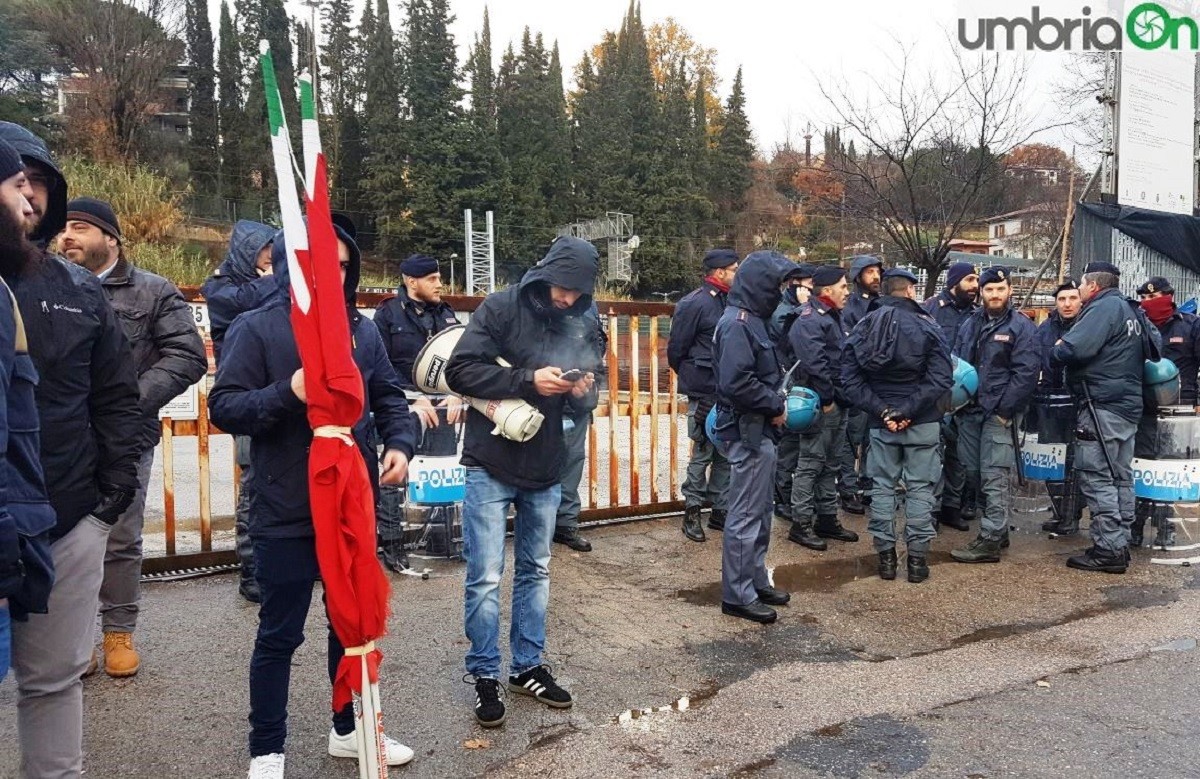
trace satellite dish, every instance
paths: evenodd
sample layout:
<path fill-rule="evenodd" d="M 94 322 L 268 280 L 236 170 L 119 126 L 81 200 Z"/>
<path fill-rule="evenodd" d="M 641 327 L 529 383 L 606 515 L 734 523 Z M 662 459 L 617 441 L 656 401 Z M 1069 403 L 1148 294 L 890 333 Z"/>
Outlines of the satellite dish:
<path fill-rule="evenodd" d="M 638 235 L 634 235 L 626 242 L 629 250 L 636 250 L 640 245 L 640 239 Z"/>

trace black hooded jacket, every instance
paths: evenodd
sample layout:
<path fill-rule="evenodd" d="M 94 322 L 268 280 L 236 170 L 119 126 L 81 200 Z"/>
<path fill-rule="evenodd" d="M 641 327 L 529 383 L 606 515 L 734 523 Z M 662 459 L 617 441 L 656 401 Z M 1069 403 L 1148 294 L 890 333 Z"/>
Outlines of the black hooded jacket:
<path fill-rule="evenodd" d="M 137 462 L 143 446 L 143 418 L 140 407 L 138 381 L 131 350 L 120 323 L 94 274 L 43 250 L 40 260 L 19 278 L 8 279 L 24 321 L 30 353 L 39 377 L 36 398 L 41 427 L 41 457 L 47 489 L 58 519 L 51 538 L 61 538 L 100 503 L 102 497 L 128 491 L 130 499 L 137 488 Z M 66 226 L 67 184 L 42 141 L 18 125 L 0 121 L 0 137 L 13 145 L 27 161 L 31 160 L 52 171 L 54 179 L 47 210 L 33 236 L 43 245 Z"/>
<path fill-rule="evenodd" d="M 242 219 L 234 225 L 227 254 L 212 276 L 204 282 L 200 291 L 208 306 L 211 336 L 215 360 L 219 363 L 225 334 L 232 321 L 239 315 L 262 306 L 278 294 L 278 283 L 270 276 L 259 276 L 256 267 L 257 254 L 276 237 L 277 230 L 267 225 Z"/>
<path fill-rule="evenodd" d="M 523 399 L 540 410 L 546 418 L 536 436 L 521 444 L 493 434 L 494 424 L 473 407 L 468 413 L 462 462 L 469 467 L 484 467 L 493 478 L 518 489 L 541 490 L 558 483 L 565 454 L 562 422 L 567 395 L 541 396 L 534 387 L 534 371 L 551 366 L 567 370 L 579 367 L 578 340 L 570 330 L 591 308 L 598 263 L 596 247 L 578 238 L 562 237 L 556 240 L 543 260 L 526 273 L 519 285 L 489 295 L 474 313 L 448 363 L 445 374 L 450 387 L 458 394 L 485 400 Z M 562 312 L 550 303 L 549 286 L 563 287 L 582 293 L 574 305 Z M 593 409 L 598 399 L 595 389 L 587 397 L 570 399 L 573 413 Z M 497 358 L 505 359 L 512 367 L 498 365 Z"/>
<path fill-rule="evenodd" d="M 291 305 L 285 244 L 277 238 L 272 249 L 273 277 L 279 291 L 267 305 L 237 317 L 228 330 L 224 352 L 208 402 L 213 422 L 228 433 L 251 436 L 252 486 L 254 497 L 251 507 L 251 536 L 258 538 L 301 538 L 314 536 L 309 499 L 307 459 L 312 437 L 306 406 L 291 389 L 291 376 L 302 366 L 290 320 Z M 335 228 L 350 250 L 351 259 L 344 284 L 354 360 L 363 377 L 365 402 L 362 416 L 352 431 L 366 462 L 373 481 L 377 480 L 376 454 L 369 443 L 371 411 L 387 449 L 396 449 L 411 458 L 416 444 L 417 428 L 375 325 L 354 309 L 353 302 L 360 274 L 360 252 L 341 228 Z"/>

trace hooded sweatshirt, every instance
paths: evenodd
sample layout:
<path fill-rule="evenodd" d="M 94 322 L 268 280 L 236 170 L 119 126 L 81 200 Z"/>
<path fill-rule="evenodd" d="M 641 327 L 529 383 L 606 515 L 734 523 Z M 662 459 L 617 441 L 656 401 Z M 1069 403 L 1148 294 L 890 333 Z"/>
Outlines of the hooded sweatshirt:
<path fill-rule="evenodd" d="M 201 292 L 208 306 L 214 358 L 219 361 L 226 330 L 238 315 L 262 306 L 276 295 L 279 287 L 271 275 L 259 277 L 255 263 L 258 254 L 280 232 L 267 225 L 243 219 L 234 225 L 227 255 L 211 277 L 201 286 Z"/>
<path fill-rule="evenodd" d="M 518 489 L 541 490 L 557 484 L 565 454 L 562 421 L 567 395 L 541 396 L 534 387 L 534 372 L 549 365 L 564 370 L 581 368 L 578 341 L 571 329 L 591 308 L 599 257 L 594 246 L 580 238 L 559 237 L 542 260 L 525 274 L 519 285 L 489 295 L 475 312 L 446 367 L 446 377 L 451 389 L 462 395 L 485 400 L 525 399 L 546 417 L 537 435 L 522 444 L 491 433 L 495 425 L 474 407 L 468 411 L 462 461 L 467 467 L 483 467 L 493 478 Z M 582 294 L 571 308 L 559 311 L 550 302 L 551 285 L 577 291 Z M 591 411 L 598 401 L 595 388 L 585 398 L 571 398 L 572 413 Z M 512 367 L 498 365 L 497 358 L 505 359 Z"/>
<path fill-rule="evenodd" d="M 865 316 L 871 304 L 880 296 L 859 284 L 859 279 L 863 271 L 871 267 L 883 267 L 883 262 L 877 257 L 866 255 L 862 255 L 853 258 L 848 275 L 851 285 L 851 293 L 842 314 L 843 323 L 848 331 L 853 329 L 854 325 Z"/>
<path fill-rule="evenodd" d="M 272 248 L 273 279 L 278 291 L 267 305 L 239 316 L 227 331 L 226 347 L 209 400 L 212 421 L 228 433 L 251 436 L 250 456 L 252 467 L 251 537 L 259 538 L 293 538 L 314 536 L 309 502 L 307 460 L 312 437 L 305 406 L 290 388 L 291 376 L 302 366 L 290 321 L 291 306 L 285 245 L 280 237 Z M 416 444 L 417 428 L 375 325 L 352 307 L 359 278 L 361 257 L 357 247 L 339 227 L 334 229 L 350 249 L 350 263 L 344 284 L 354 360 L 363 377 L 365 402 L 362 416 L 352 431 L 375 483 L 378 479 L 376 456 L 368 441 L 372 414 L 387 449 L 396 449 L 411 458 Z"/>
<path fill-rule="evenodd" d="M 49 242 L 62 231 L 66 224 L 67 204 L 68 200 L 67 185 L 61 170 L 51 156 L 45 143 L 33 133 L 24 127 L 11 122 L 0 121 L 0 138 L 14 147 L 27 164 L 33 162 L 47 169 L 52 179 L 46 212 L 34 233 L 29 236 L 30 240 L 43 250 Z"/>

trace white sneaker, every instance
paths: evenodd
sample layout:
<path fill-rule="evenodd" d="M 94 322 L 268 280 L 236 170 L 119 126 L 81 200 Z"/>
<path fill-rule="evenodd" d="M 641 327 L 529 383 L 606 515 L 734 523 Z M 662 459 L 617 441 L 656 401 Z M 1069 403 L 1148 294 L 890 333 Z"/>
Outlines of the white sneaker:
<path fill-rule="evenodd" d="M 333 757 L 357 759 L 358 754 L 356 730 L 344 735 L 337 734 L 335 730 L 331 729 L 328 741 L 328 753 Z M 385 734 L 383 737 L 387 766 L 398 766 L 406 764 L 412 760 L 414 756 L 413 750 Z"/>
<path fill-rule="evenodd" d="M 284 779 L 285 757 L 284 753 L 271 753 L 271 754 L 255 757 L 251 761 L 248 779 Z"/>

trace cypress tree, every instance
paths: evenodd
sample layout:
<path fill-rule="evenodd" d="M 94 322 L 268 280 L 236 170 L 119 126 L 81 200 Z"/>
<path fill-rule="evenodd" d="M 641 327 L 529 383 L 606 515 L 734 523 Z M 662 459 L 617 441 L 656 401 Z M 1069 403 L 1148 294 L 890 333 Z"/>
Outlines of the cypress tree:
<path fill-rule="evenodd" d="M 349 0 L 326 0 L 321 9 L 326 37 L 326 45 L 320 56 L 321 76 L 322 80 L 320 94 L 329 112 L 323 123 L 323 145 L 328 159 L 332 188 L 342 187 L 347 180 L 342 178 L 344 161 L 343 148 L 344 126 L 357 110 L 356 65 L 358 53 L 351 27 L 351 9 Z M 358 179 L 350 179 L 350 187 L 358 188 Z M 347 208 L 347 203 L 335 200 L 336 207 Z"/>
<path fill-rule="evenodd" d="M 221 140 L 221 193 L 224 198 L 234 200 L 240 198 L 243 192 L 244 160 L 242 152 L 246 126 L 246 118 L 242 100 L 244 69 L 241 45 L 226 1 L 222 0 L 219 25 L 219 48 L 217 70 L 217 79 L 219 96 L 218 123 Z"/>
<path fill-rule="evenodd" d="M 363 67 L 364 105 L 362 124 L 365 151 L 363 188 L 370 199 L 374 217 L 374 230 L 378 239 L 377 249 L 386 253 L 395 251 L 408 234 L 406 164 L 399 124 L 399 103 L 398 62 L 387 0 L 376 0 L 375 14 L 369 18 L 364 11 L 363 26 L 370 24 L 370 37 Z"/>
<path fill-rule="evenodd" d="M 734 216 L 745 208 L 745 194 L 752 184 L 753 175 L 751 166 L 754 158 L 754 149 L 745 104 L 742 71 L 739 67 L 729 97 L 725 105 L 724 120 L 717 142 L 713 158 L 713 193 L 723 222 L 731 222 Z"/>
<path fill-rule="evenodd" d="M 200 193 L 207 196 L 216 193 L 218 146 L 218 119 L 215 99 L 214 44 L 206 0 L 186 0 L 186 32 L 189 67 L 188 77 L 191 106 L 189 118 L 190 132 L 188 151 L 189 174 Z"/>

